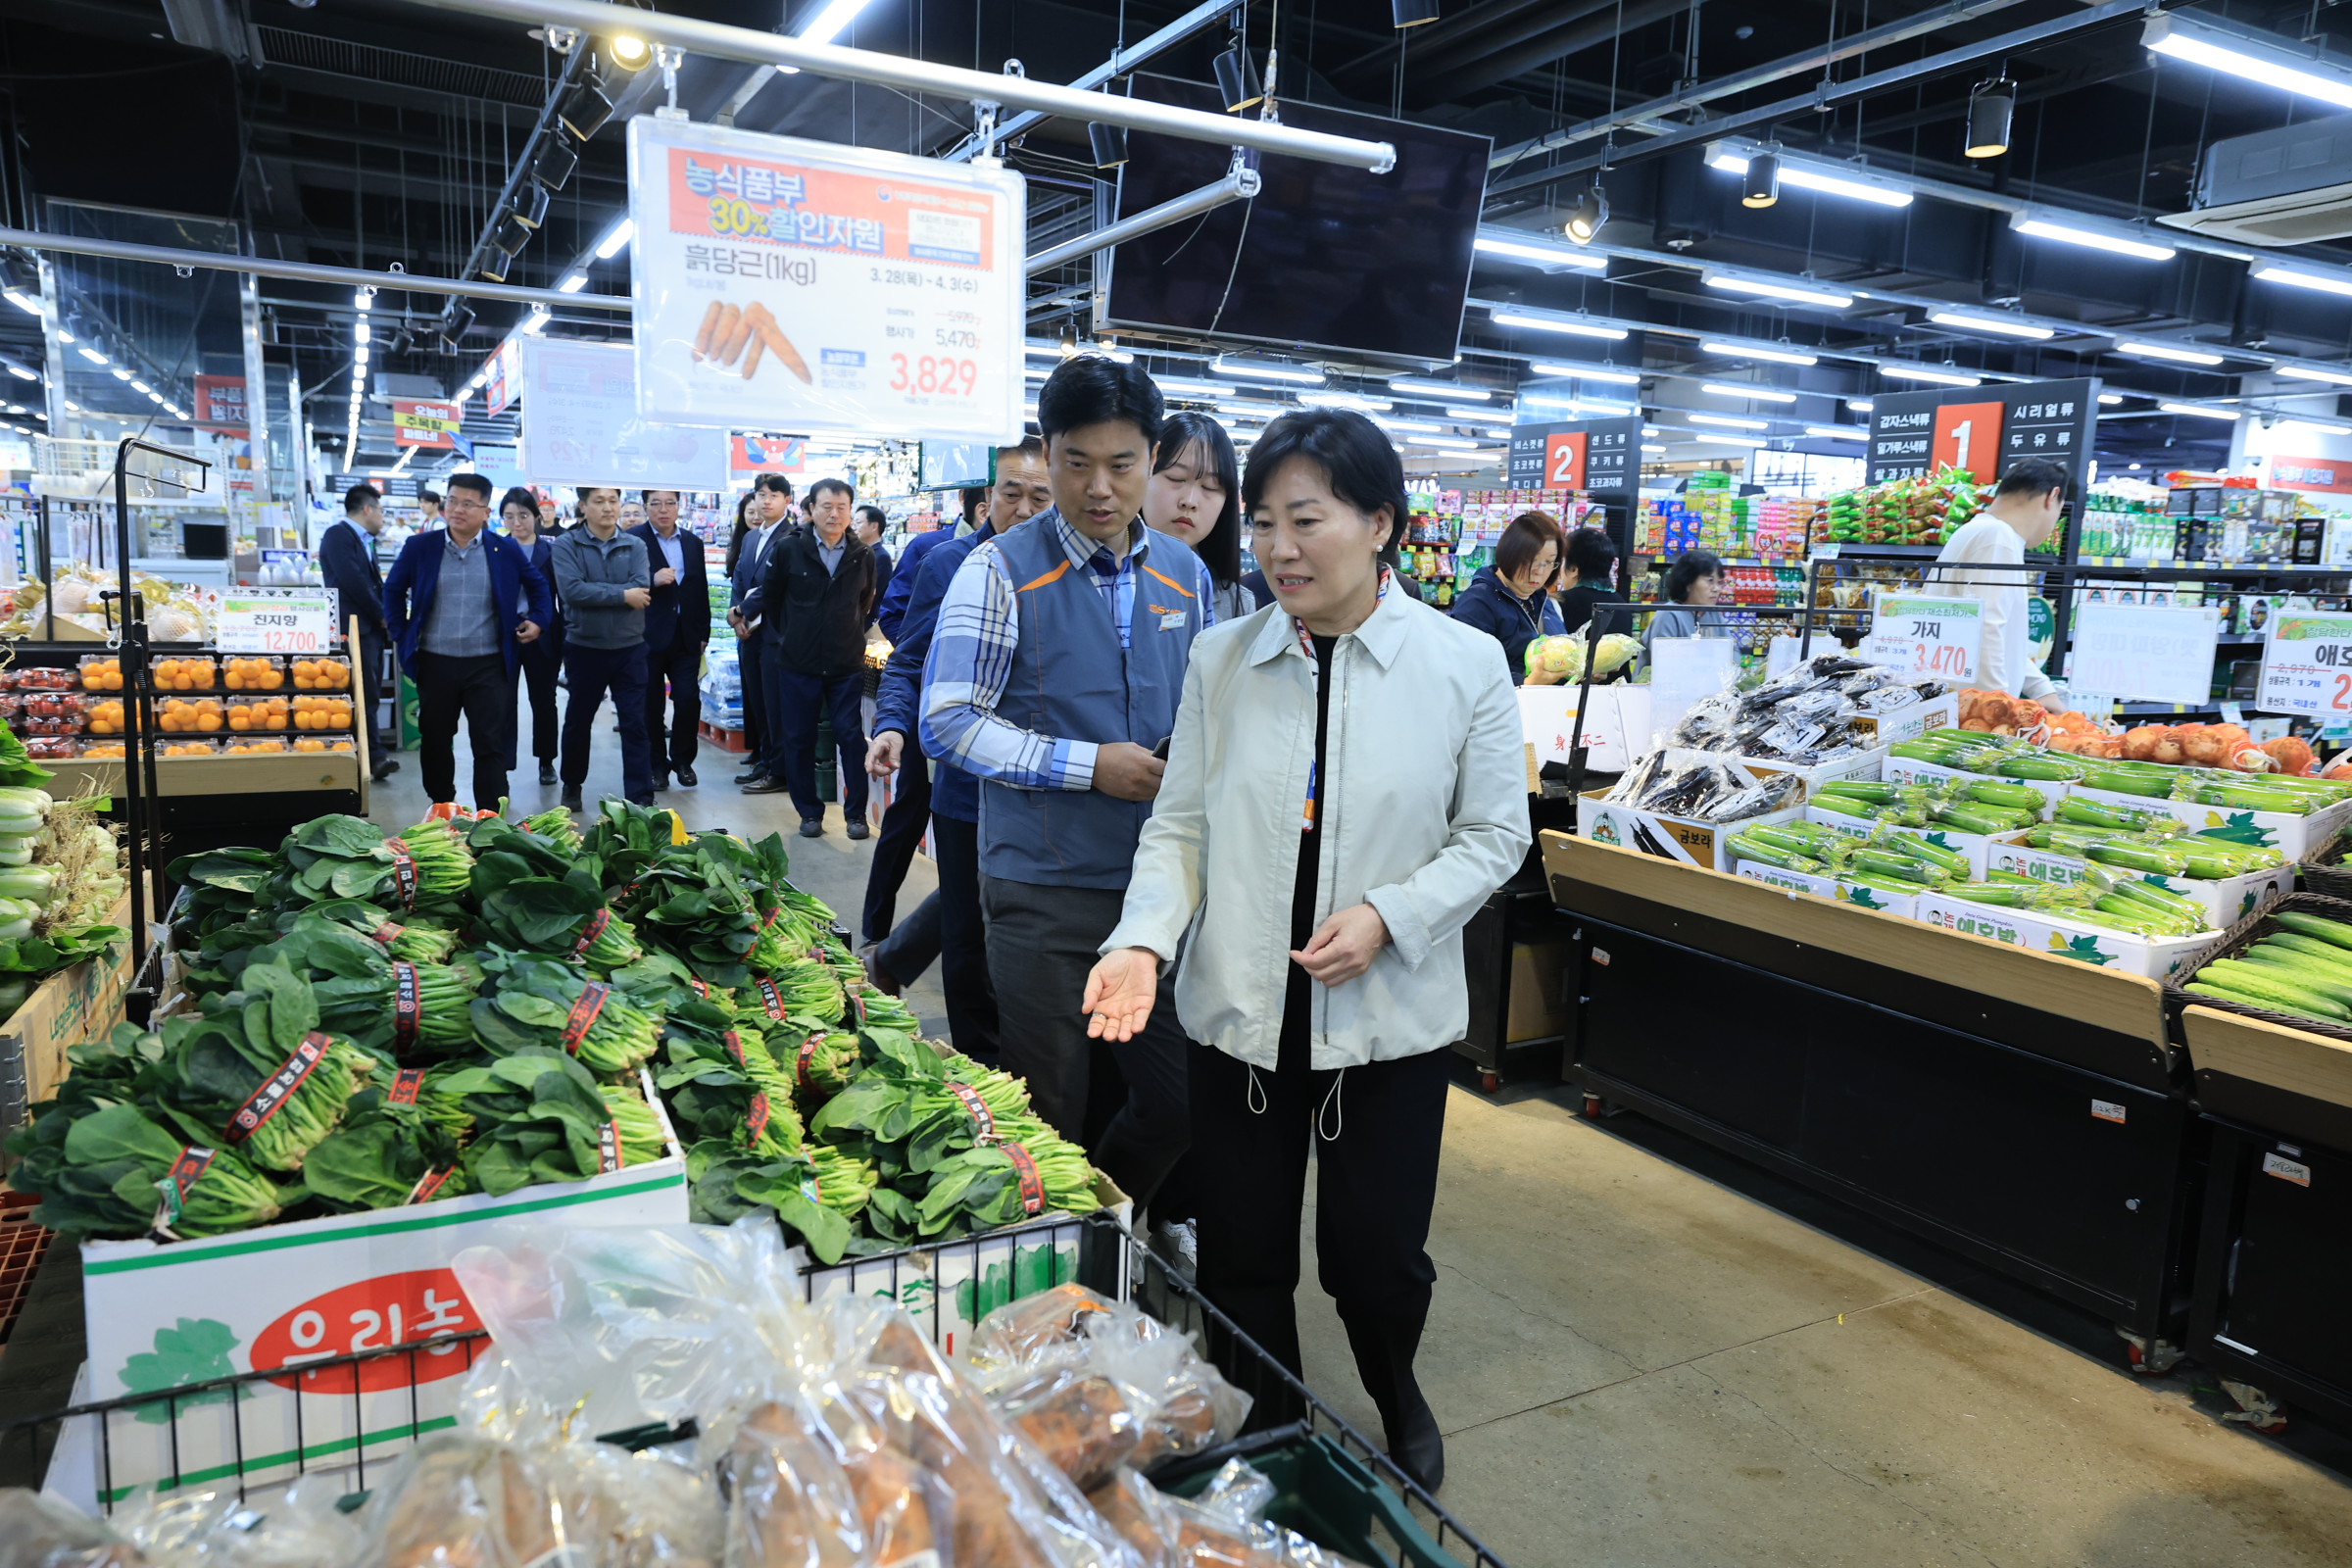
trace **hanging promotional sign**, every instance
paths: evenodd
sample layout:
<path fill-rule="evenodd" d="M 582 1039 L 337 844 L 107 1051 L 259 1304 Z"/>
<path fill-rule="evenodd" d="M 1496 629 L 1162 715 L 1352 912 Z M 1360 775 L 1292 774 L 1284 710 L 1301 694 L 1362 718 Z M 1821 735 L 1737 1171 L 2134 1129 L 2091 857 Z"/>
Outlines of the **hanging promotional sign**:
<path fill-rule="evenodd" d="M 509 337 L 496 348 L 485 362 L 482 371 L 485 415 L 491 417 L 499 415 L 516 399 L 520 390 L 520 348 L 516 338 Z"/>
<path fill-rule="evenodd" d="M 641 116 L 628 125 L 638 408 L 645 417 L 676 425 L 761 426 L 815 433 L 1016 443 L 1023 431 L 1025 180 L 1012 172 Z"/>
<path fill-rule="evenodd" d="M 462 420 L 462 406 L 448 401 L 423 401 L 396 399 L 392 401 L 395 445 L 448 450 L 454 446 Z"/>
<path fill-rule="evenodd" d="M 638 360 L 628 345 L 533 339 L 526 340 L 522 355 L 520 467 L 537 484 L 650 486 L 712 492 L 727 488 L 729 436 L 725 431 L 653 423 L 640 416 L 635 376 Z"/>
<path fill-rule="evenodd" d="M 2332 719 L 2352 718 L 2352 615 L 2285 610 L 2272 618 L 2265 639 L 2256 706 L 2269 712 L 2314 714 Z"/>
<path fill-rule="evenodd" d="M 737 474 L 765 472 L 794 473 L 802 471 L 805 466 L 806 442 L 800 437 L 776 437 L 738 433 L 732 438 L 729 450 L 730 471 Z"/>
<path fill-rule="evenodd" d="M 1880 590 L 1874 595 L 1873 623 L 1862 656 L 1908 675 L 1965 685 L 1974 681 L 1981 658 L 1983 635 L 1983 607 L 1979 600 L 1919 594 L 1896 594 Z"/>
<path fill-rule="evenodd" d="M 1632 491 L 1639 488 L 1639 459 L 1642 421 L 1638 416 L 1514 426 L 1510 436 L 1507 475 L 1513 487 L 1592 491 Z"/>
<path fill-rule="evenodd" d="M 193 422 L 200 427 L 246 433 L 250 426 L 247 403 L 247 382 L 244 376 L 200 374 L 194 377 Z"/>

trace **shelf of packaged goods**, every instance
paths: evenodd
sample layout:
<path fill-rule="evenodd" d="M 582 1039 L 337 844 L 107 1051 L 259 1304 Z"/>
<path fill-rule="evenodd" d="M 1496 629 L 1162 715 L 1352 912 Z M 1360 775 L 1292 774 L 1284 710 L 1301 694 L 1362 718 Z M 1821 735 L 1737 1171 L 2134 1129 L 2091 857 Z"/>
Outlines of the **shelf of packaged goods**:
<path fill-rule="evenodd" d="M 1805 563 L 1804 558 L 1741 558 L 1722 557 L 1719 563 L 1726 567 L 1770 568 L 1801 568 Z M 1680 555 L 1659 555 L 1650 559 L 1649 570 L 1656 571 L 1668 569 Z"/>
<path fill-rule="evenodd" d="M 2279 563 L 2238 563 L 2170 559 L 2084 556 L 2077 558 L 2076 564 L 2087 566 L 2197 569 L 2239 574 L 2302 573 L 2318 575 L 2352 576 L 2352 565 Z"/>

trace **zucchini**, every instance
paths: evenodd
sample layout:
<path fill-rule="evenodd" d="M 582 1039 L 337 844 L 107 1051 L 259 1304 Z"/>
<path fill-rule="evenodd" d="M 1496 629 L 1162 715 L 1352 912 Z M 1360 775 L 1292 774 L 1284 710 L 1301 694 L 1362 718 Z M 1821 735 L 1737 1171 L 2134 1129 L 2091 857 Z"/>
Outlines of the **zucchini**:
<path fill-rule="evenodd" d="M 1727 843 L 1736 858 L 1755 861 L 1780 868 L 1815 874 L 1825 874 L 1828 868 L 1823 862 L 1810 857 L 1756 840 L 1745 833 L 1732 836 Z"/>
<path fill-rule="evenodd" d="M 2165 777 L 2126 773 L 2112 767 L 2091 770 L 2080 781 L 2084 787 L 2109 793 L 2128 794 L 2146 798 L 2161 799 L 2168 797 L 2175 780 Z"/>
<path fill-rule="evenodd" d="M 1857 870 L 1904 880 L 1927 887 L 1940 887 L 1951 879 L 1940 867 L 1903 854 L 1882 849 L 1862 848 L 1853 853 L 1850 862 Z"/>
<path fill-rule="evenodd" d="M 2184 858 L 2168 848 L 2129 844 L 2110 841 L 2089 846 L 2087 852 L 2088 858 L 2141 872 L 2168 875 L 2182 875 L 2185 867 Z"/>
<path fill-rule="evenodd" d="M 1931 843 L 1912 834 L 1898 832 L 1889 835 L 1885 847 L 1926 861 L 1951 875 L 1964 876 L 1971 870 L 1971 861 L 1966 855 L 1944 846 Z"/>
<path fill-rule="evenodd" d="M 2185 833 L 2186 823 L 2157 811 L 2137 809 L 2071 796 L 2056 808 L 2058 821 L 2141 833 L 2158 832 L 2170 835 Z"/>
<path fill-rule="evenodd" d="M 1991 770 L 2005 777 L 2052 782 L 2071 782 L 2081 780 L 2083 772 L 2082 766 L 2055 754 L 2038 755 L 2028 754 L 2005 758 Z"/>
<path fill-rule="evenodd" d="M 2143 878 L 2118 878 L 2112 891 L 2115 895 L 2140 903 L 2150 907 L 2195 921 L 2199 929 L 2207 924 L 2207 909 L 2196 900 L 2161 887 Z"/>
<path fill-rule="evenodd" d="M 1985 836 L 1994 836 L 2017 831 L 2026 824 L 2017 813 L 1995 807 L 1969 805 L 1952 805 L 1940 808 L 1935 813 L 1935 821 L 1961 831 Z"/>
<path fill-rule="evenodd" d="M 2025 784 L 1990 779 L 1969 783 L 1964 792 L 1967 799 L 1978 804 L 2027 811 L 2038 817 L 2048 802 L 2042 793 Z"/>

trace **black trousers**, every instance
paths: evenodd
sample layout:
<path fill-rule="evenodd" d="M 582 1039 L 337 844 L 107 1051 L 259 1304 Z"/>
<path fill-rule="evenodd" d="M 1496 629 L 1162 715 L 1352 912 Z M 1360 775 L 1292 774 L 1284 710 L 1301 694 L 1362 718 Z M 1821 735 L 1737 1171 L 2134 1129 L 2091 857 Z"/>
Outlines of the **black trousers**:
<path fill-rule="evenodd" d="M 929 820 L 931 793 L 929 767 L 916 736 L 905 736 L 895 796 L 883 815 L 866 882 L 861 927 L 866 942 L 881 942 L 894 927 L 897 898 Z M 909 978 L 891 968 L 893 977 Z M 851 760 L 844 758 L 845 770 Z"/>
<path fill-rule="evenodd" d="M 766 639 L 761 633 L 755 633 L 738 641 L 738 664 L 748 769 L 767 772 L 774 729 L 771 723 L 764 654 Z"/>
<path fill-rule="evenodd" d="M 700 697 L 699 680 L 703 644 L 679 639 L 663 650 L 648 648 L 645 695 L 645 726 L 648 739 L 651 774 L 659 778 L 693 765 L 699 751 Z"/>
<path fill-rule="evenodd" d="M 1000 1023 L 980 889 L 977 823 L 936 814 L 931 821 L 938 875 L 941 978 L 951 1034 L 956 1050 L 991 1065 L 1001 1060 Z"/>
<path fill-rule="evenodd" d="M 999 1004 L 1003 1070 L 1026 1080 L 1038 1114 L 1063 1136 L 1092 1148 L 1095 1163 L 1141 1205 L 1146 1204 L 1191 1141 L 1186 1068 L 1193 1050 L 1176 1018 L 1170 980 L 1163 974 L 1153 1015 L 1141 1036 L 1109 1048 L 1126 1085 L 1125 1100 L 1097 1139 L 1085 1136 L 1095 1049 L 1080 1003 L 1101 944 L 1119 921 L 1124 890 L 1026 884 L 983 875 L 981 887 L 991 969 Z"/>
<path fill-rule="evenodd" d="M 453 658 L 419 650 L 409 669 L 418 691 L 419 768 L 428 799 L 437 805 L 456 801 L 454 741 L 463 714 L 472 759 L 473 807 L 494 811 L 508 793 L 509 759 L 513 750 L 515 713 L 513 683 L 503 654 Z"/>
<path fill-rule="evenodd" d="M 830 717 L 843 781 L 841 801 L 845 822 L 864 820 L 869 800 L 868 781 L 862 766 L 865 749 L 861 704 L 863 681 L 861 674 L 828 675 L 801 673 L 771 659 L 766 675 L 771 691 L 771 713 L 778 722 L 781 743 L 776 750 L 792 799 L 802 820 L 821 819 L 825 811 L 816 773 L 816 748 L 820 718 Z"/>
<path fill-rule="evenodd" d="M 1451 1053 L 1445 1050 L 1335 1071 L 1309 1071 L 1305 1020 L 1286 1011 L 1278 1068 L 1257 1070 L 1212 1048 L 1191 1048 L 1191 1118 L 1194 1146 L 1214 1155 L 1187 1162 L 1187 1184 L 1198 1226 L 1199 1288 L 1246 1333 L 1296 1374 L 1301 1367 L 1295 1302 L 1300 1269 L 1300 1224 L 1310 1145 L 1318 1167 L 1316 1245 L 1319 1280 L 1358 1347 L 1371 1340 L 1402 1346 L 1407 1366 L 1429 1308 L 1436 1270 L 1425 1250 L 1436 1187 Z"/>
<path fill-rule="evenodd" d="M 637 802 L 653 793 L 645 721 L 646 651 L 642 643 L 618 650 L 593 649 L 569 641 L 564 652 L 567 697 L 560 776 L 566 787 L 576 788 L 585 783 L 594 737 L 595 715 L 609 690 L 619 723 L 623 796 Z"/>
<path fill-rule="evenodd" d="M 541 762 L 552 763 L 558 760 L 561 717 L 558 679 L 562 663 L 561 650 L 544 635 L 522 649 L 518 683 L 527 691 L 531 711 L 532 756 Z M 510 766 L 519 765 L 511 754 Z"/>
<path fill-rule="evenodd" d="M 356 650 L 364 716 L 363 723 L 368 735 L 371 764 L 380 766 L 392 758 L 397 749 L 398 725 L 397 718 L 388 731 L 380 727 L 385 662 L 387 644 L 384 638 L 363 630 Z"/>

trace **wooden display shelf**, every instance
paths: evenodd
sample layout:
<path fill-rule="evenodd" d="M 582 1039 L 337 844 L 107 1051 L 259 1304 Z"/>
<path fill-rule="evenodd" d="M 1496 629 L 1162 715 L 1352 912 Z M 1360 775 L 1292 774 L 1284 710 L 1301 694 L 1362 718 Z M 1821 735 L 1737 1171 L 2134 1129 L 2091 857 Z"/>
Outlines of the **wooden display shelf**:
<path fill-rule="evenodd" d="M 159 795 L 164 798 L 321 790 L 360 791 L 364 779 L 359 753 L 288 753 L 184 758 L 158 758 L 156 777 Z M 58 775 L 58 787 L 51 791 L 71 796 L 84 793 L 84 786 L 101 794 L 120 795 L 123 788 L 122 760 L 73 760 L 43 762 Z"/>

